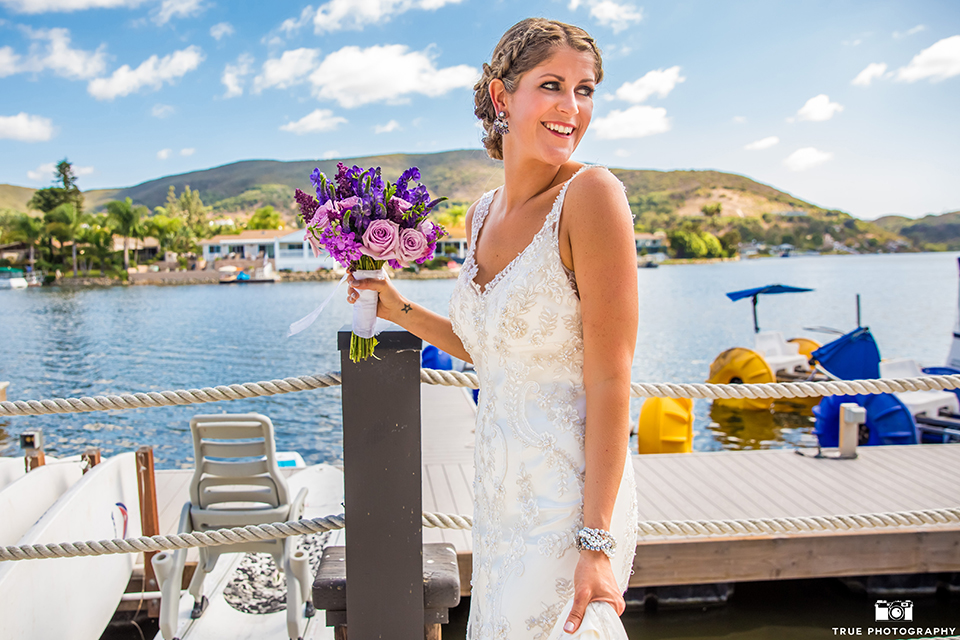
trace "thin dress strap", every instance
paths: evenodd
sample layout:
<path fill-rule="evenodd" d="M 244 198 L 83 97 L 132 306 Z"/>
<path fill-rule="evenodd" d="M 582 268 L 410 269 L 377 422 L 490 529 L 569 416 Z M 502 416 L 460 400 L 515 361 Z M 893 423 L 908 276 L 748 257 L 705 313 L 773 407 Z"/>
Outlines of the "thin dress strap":
<path fill-rule="evenodd" d="M 553 207 L 548 215 L 549 225 L 555 237 L 557 237 L 559 230 L 559 222 L 562 210 L 566 192 L 571 182 L 579 175 L 586 170 L 591 168 L 598 167 L 606 168 L 605 166 L 596 164 L 584 164 L 581 168 L 576 171 L 563 185 L 556 199 Z"/>
<path fill-rule="evenodd" d="M 471 234 L 470 243 L 468 250 L 471 254 L 474 253 L 480 228 L 487 215 L 492 198 L 496 191 L 496 188 L 483 194 L 477 205 L 471 227 Z"/>

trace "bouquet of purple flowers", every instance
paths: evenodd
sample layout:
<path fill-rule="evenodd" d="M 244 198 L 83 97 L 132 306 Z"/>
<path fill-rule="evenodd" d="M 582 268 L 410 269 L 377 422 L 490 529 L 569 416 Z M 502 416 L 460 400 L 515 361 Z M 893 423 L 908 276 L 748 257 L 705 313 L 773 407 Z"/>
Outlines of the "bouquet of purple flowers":
<path fill-rule="evenodd" d="M 385 262 L 395 269 L 421 264 L 434 257 L 437 241 L 447 233 L 442 226 L 430 220 L 427 215 L 435 206 L 447 198 L 431 199 L 426 187 L 419 183 L 420 173 L 417 167 L 412 167 L 403 172 L 396 183 L 383 182 L 380 167 L 365 169 L 355 166 L 349 169 L 340 162 L 335 180 L 329 181 L 317 168 L 309 176 L 316 191 L 316 197 L 297 189 L 295 195 L 306 230 L 306 237 L 318 257 L 322 247 L 344 267 L 352 270 L 356 279 L 385 277 L 382 267 Z M 377 342 L 374 333 L 377 304 L 377 292 L 368 290 L 359 290 L 360 297 L 354 305 L 353 334 L 351 338 L 350 358 L 355 362 L 372 355 Z"/>

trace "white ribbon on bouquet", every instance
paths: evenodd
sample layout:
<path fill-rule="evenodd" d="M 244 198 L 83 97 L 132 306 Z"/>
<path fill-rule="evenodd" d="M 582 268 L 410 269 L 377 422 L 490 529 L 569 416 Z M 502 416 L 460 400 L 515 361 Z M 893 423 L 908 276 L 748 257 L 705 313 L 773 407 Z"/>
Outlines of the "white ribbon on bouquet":
<path fill-rule="evenodd" d="M 353 321 L 352 332 L 361 338 L 372 338 L 376 333 L 375 328 L 377 317 L 378 292 L 371 290 L 358 290 L 358 298 L 353 307 Z M 309 314 L 290 325 L 287 338 L 301 332 L 313 324 L 347 279 L 350 273 L 346 273 L 340 280 L 333 292 Z M 358 280 L 373 278 L 378 279 L 385 279 L 388 275 L 381 269 L 376 270 L 357 270 L 353 272 L 354 278 Z"/>

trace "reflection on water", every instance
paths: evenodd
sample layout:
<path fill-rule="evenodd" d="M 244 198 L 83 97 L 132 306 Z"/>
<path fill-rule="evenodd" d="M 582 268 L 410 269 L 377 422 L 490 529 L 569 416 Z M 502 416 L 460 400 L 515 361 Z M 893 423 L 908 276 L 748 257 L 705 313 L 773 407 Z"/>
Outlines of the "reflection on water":
<path fill-rule="evenodd" d="M 715 403 L 711 405 L 709 415 L 711 421 L 708 428 L 722 445 L 722 449 L 759 449 L 780 448 L 786 444 L 799 445 L 803 435 L 812 433 L 814 422 L 812 411 L 813 402 L 805 404 L 783 403 L 777 402 L 770 411 L 753 411 L 733 409 Z"/>

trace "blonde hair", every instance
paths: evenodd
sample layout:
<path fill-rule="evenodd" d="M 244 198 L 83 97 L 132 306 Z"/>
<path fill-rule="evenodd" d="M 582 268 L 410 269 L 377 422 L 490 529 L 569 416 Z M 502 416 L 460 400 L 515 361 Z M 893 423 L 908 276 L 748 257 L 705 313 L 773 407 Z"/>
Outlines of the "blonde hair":
<path fill-rule="evenodd" d="M 546 60 L 553 54 L 556 48 L 565 45 L 577 51 L 592 53 L 595 58 L 595 80 L 599 83 L 603 76 L 601 53 L 595 41 L 586 31 L 579 27 L 543 18 L 528 18 L 512 26 L 501 38 L 493 53 L 490 64 L 484 64 L 482 76 L 475 86 L 475 115 L 481 120 L 485 133 L 482 141 L 490 157 L 502 160 L 502 136 L 492 125 L 498 114 L 491 98 L 489 87 L 492 80 L 499 79 L 503 82 L 508 93 L 516 91 L 520 77 Z"/>

